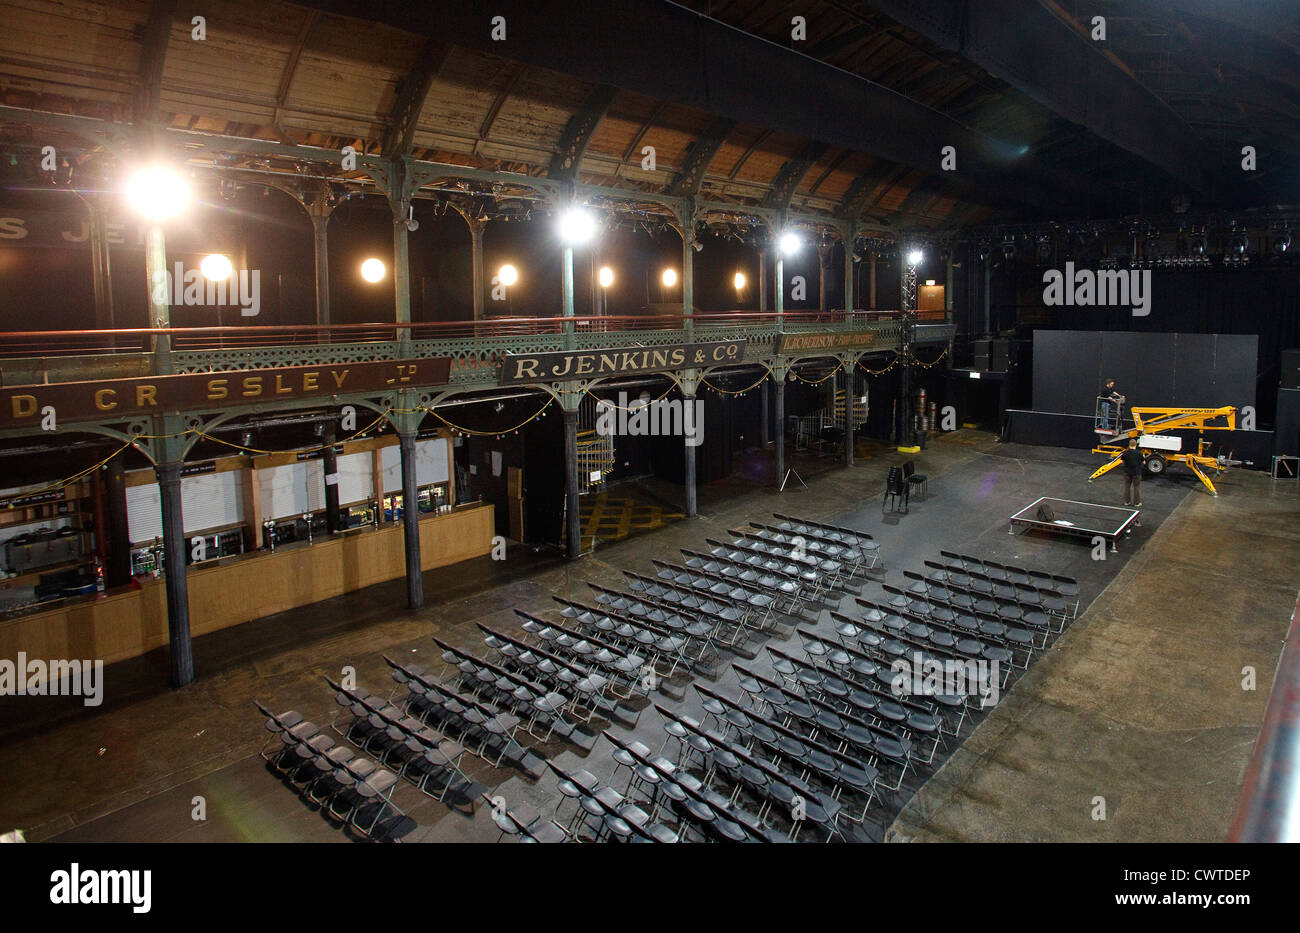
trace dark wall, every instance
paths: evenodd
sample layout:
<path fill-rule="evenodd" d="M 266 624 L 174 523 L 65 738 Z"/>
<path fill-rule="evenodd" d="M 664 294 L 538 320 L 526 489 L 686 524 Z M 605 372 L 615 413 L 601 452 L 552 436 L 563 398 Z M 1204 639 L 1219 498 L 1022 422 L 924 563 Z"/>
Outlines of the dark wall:
<path fill-rule="evenodd" d="M 1129 308 L 1093 307 L 1045 307 L 1042 301 L 1044 266 L 1024 258 L 1004 260 L 996 256 L 989 259 L 992 331 L 1017 331 L 1025 339 L 1052 330 L 1239 335 L 1253 335 L 1258 338 L 1255 366 L 1256 389 L 1253 393 L 1261 426 L 1273 424 L 1276 405 L 1276 391 L 1281 373 L 1281 350 L 1300 345 L 1300 261 L 1289 254 L 1285 260 L 1259 259 L 1249 268 L 1151 269 L 1151 307 L 1149 315 L 1135 318 Z M 983 263 L 972 262 L 970 280 L 972 299 L 977 300 L 982 281 Z M 978 314 L 975 306 L 968 313 L 959 306 L 959 330 Z M 1086 266 L 1095 269 L 1095 261 Z"/>
<path fill-rule="evenodd" d="M 1186 407 L 1255 406 L 1257 339 L 1254 335 L 1235 335 L 1039 330 L 1034 337 L 1033 406 L 1038 411 L 1086 415 L 1094 414 L 1096 397 L 1106 378 L 1113 378 L 1129 406 Z"/>

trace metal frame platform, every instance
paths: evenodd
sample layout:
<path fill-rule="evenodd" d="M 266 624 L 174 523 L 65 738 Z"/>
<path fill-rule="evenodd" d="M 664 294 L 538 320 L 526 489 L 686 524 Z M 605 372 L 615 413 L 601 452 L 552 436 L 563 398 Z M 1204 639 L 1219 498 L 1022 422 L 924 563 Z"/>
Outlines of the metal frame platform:
<path fill-rule="evenodd" d="M 1016 534 L 1016 524 L 1054 533 L 1082 536 L 1091 538 L 1098 536 L 1110 541 L 1112 553 L 1117 551 L 1116 542 L 1120 536 L 1130 534 L 1133 527 L 1140 524 L 1138 510 L 1050 497 L 1041 497 L 1011 516 L 1008 534 Z M 1038 506 L 1050 503 L 1058 518 L 1051 522 L 1041 521 L 1035 514 Z"/>

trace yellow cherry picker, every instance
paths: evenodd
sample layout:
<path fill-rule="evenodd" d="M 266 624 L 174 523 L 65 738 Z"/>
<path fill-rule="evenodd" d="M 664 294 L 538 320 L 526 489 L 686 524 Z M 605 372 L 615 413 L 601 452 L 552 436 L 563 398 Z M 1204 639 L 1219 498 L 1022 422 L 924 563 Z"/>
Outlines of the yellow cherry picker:
<path fill-rule="evenodd" d="M 1122 427 L 1119 406 L 1114 399 L 1098 399 L 1097 442 L 1092 453 L 1108 455 L 1111 459 L 1090 476 L 1089 482 L 1117 467 L 1130 439 L 1136 438 L 1144 458 L 1146 471 L 1154 476 L 1162 474 L 1170 462 L 1183 462 L 1198 478 L 1211 494 L 1217 497 L 1217 491 L 1205 472 L 1213 469 L 1217 477 L 1228 467 L 1241 463 L 1222 454 L 1209 456 L 1206 448 L 1214 445 L 1204 439 L 1204 432 L 1212 430 L 1235 430 L 1236 408 L 1231 406 L 1209 409 L 1149 407 L 1131 407 L 1133 426 L 1130 430 Z M 1165 433 L 1182 429 L 1199 431 L 1195 452 L 1182 452 L 1182 437 Z"/>

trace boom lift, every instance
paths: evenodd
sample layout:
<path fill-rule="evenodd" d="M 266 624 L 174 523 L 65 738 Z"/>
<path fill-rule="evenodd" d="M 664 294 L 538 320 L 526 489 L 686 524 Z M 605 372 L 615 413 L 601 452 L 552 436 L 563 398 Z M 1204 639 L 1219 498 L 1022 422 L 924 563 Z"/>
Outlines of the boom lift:
<path fill-rule="evenodd" d="M 1136 438 L 1145 459 L 1145 469 L 1154 476 L 1163 473 L 1170 461 L 1185 463 L 1215 497 L 1218 492 L 1203 470 L 1213 470 L 1220 475 L 1227 467 L 1239 464 L 1225 455 L 1208 456 L 1205 449 L 1212 444 L 1203 438 L 1206 430 L 1235 430 L 1236 407 L 1229 406 L 1214 409 L 1135 407 L 1130 408 L 1134 428 L 1112 432 L 1115 441 L 1108 443 L 1099 441 L 1092 453 L 1108 454 L 1113 459 L 1090 475 L 1089 482 L 1118 466 L 1129 439 Z M 1194 429 L 1199 431 L 1196 452 L 1181 452 L 1182 437 L 1163 434 L 1178 429 Z"/>

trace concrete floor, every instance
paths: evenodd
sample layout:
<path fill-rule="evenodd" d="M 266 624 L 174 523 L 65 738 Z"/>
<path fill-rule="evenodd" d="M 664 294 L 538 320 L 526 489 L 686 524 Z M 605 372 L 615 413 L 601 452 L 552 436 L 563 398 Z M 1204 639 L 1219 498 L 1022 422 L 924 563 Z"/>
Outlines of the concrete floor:
<path fill-rule="evenodd" d="M 1202 493 L 1190 476 L 1174 473 L 1144 485 L 1143 525 L 1105 561 L 1093 561 L 1086 542 L 1027 534 L 1008 536 L 1006 517 L 1041 494 L 1119 504 L 1120 478 L 1086 484 L 1096 459 L 1085 452 L 996 444 L 990 436 L 963 430 L 934 442 L 915 459 L 931 477 L 929 501 L 914 501 L 909 515 L 882 516 L 879 495 L 887 465 L 906 458 L 879 448 L 848 471 L 808 457 L 792 461 L 812 488 L 780 494 L 757 483 L 769 463 L 751 454 L 728 479 L 700 488 L 699 517 L 605 544 L 574 565 L 547 551 L 513 548 L 505 562 L 478 560 L 425 575 L 426 606 L 415 614 L 404 610 L 401 580 L 196 640 L 197 683 L 182 691 L 167 690 L 163 655 L 117 665 L 106 671 L 106 703 L 95 711 L 53 698 L 8 698 L 0 702 L 0 829 L 22 827 L 30 840 L 91 841 L 346 841 L 349 837 L 303 803 L 255 755 L 265 734 L 251 700 L 327 721 L 336 708 L 321 676 L 354 666 L 360 686 L 386 692 L 390 682 L 382 654 L 439 665 L 431 634 L 487 657 L 476 622 L 514 633 L 513 607 L 546 614 L 554 592 L 590 601 L 586 580 L 623 589 L 622 568 L 649 571 L 651 557 L 676 560 L 678 547 L 703 548 L 705 539 L 778 511 L 862 528 L 881 541 L 890 583 L 944 547 L 1077 577 L 1088 608 L 1043 655 L 924 785 L 908 785 L 877 814 L 882 825 L 852 838 L 964 840 L 1193 840 L 1222 838 L 1257 733 L 1300 575 L 1300 489 L 1240 469 L 1223 477 L 1217 501 Z M 482 806 L 471 807 L 468 796 L 486 790 L 548 814 L 557 798 L 553 779 L 475 762 L 469 772 L 476 786 L 446 806 L 403 784 L 395 798 L 417 824 L 403 831 L 404 841 L 492 841 L 498 833 Z M 584 767 L 604 778 L 614 767 L 603 737 L 589 751 L 557 739 L 537 750 L 563 767 Z M 646 707 L 633 725 L 610 728 L 658 748 L 663 738 L 661 717 Z M 631 495 L 671 506 L 681 489 L 654 482 L 631 486 Z M 698 695 L 674 683 L 660 705 L 699 714 Z M 736 697 L 736 675 L 726 663 L 711 688 Z M 1242 691 L 1240 670 L 1249 664 L 1257 670 L 1257 690 Z M 1095 796 L 1106 797 L 1107 820 L 1090 819 Z M 206 800 L 207 820 L 192 819 L 195 796 Z M 825 613 L 815 627 L 831 633 Z"/>

